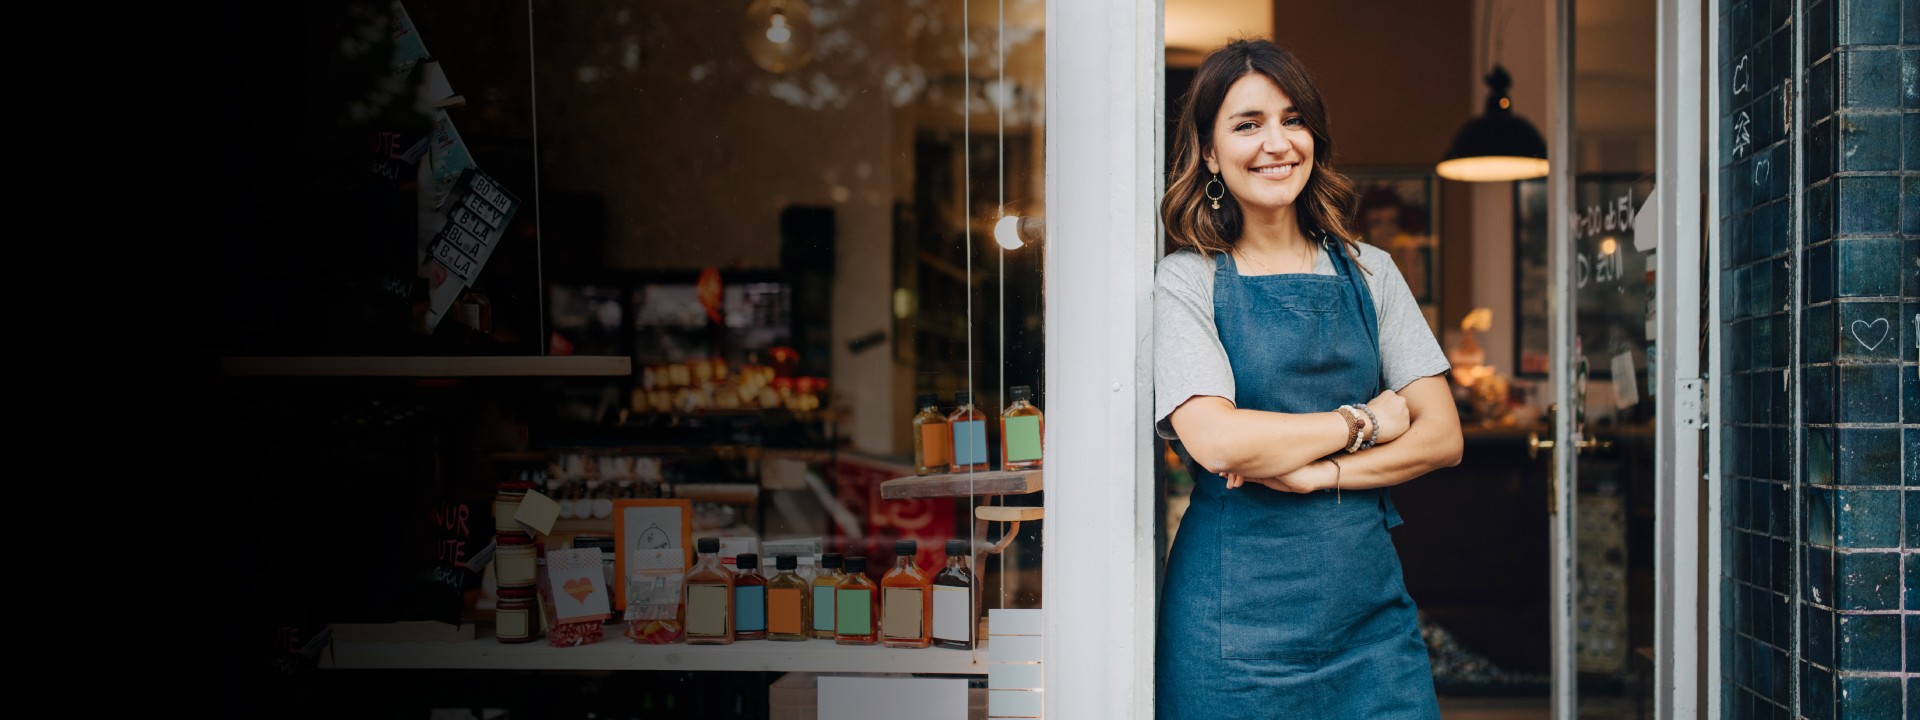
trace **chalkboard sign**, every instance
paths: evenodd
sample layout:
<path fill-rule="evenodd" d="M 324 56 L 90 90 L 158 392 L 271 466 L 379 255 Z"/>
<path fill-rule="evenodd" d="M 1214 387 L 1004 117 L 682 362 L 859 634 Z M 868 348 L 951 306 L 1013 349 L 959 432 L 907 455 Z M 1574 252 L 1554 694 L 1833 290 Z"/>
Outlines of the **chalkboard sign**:
<path fill-rule="evenodd" d="M 426 509 L 425 539 L 422 569 L 412 606 L 415 619 L 429 619 L 456 624 L 460 622 L 466 591 L 480 586 L 480 571 L 469 562 L 494 539 L 494 522 L 489 501 L 443 501 Z"/>

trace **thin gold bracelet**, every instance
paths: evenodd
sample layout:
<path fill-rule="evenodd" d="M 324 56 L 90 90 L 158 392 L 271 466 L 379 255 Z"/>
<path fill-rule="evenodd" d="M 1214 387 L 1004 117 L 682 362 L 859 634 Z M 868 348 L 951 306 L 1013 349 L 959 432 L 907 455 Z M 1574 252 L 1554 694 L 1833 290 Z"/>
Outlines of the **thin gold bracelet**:
<path fill-rule="evenodd" d="M 1327 461 L 1331 463 L 1336 469 L 1336 476 L 1334 486 L 1336 493 L 1336 504 L 1341 504 L 1341 497 L 1339 484 L 1342 470 L 1341 466 L 1333 457 L 1328 457 Z"/>

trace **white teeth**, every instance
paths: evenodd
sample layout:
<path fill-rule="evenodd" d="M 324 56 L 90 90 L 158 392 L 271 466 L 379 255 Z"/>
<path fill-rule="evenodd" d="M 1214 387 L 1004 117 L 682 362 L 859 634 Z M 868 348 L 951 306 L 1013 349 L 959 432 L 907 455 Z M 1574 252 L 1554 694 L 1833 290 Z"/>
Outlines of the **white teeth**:
<path fill-rule="evenodd" d="M 1296 166 L 1293 164 L 1287 164 L 1287 165 L 1259 168 L 1253 170 L 1252 172 L 1259 174 L 1276 174 L 1292 170 Z"/>

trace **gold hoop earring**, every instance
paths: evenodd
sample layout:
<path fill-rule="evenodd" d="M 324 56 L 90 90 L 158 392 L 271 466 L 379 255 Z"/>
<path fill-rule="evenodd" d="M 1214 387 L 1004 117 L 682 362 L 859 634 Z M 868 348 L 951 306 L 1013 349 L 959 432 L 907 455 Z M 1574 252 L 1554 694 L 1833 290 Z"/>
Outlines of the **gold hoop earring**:
<path fill-rule="evenodd" d="M 1220 199 L 1224 198 L 1225 190 L 1224 183 L 1221 182 L 1217 173 L 1203 186 L 1203 191 L 1211 203 L 1211 207 L 1216 210 L 1220 209 Z M 1221 188 L 1218 195 L 1214 194 L 1213 189 L 1217 184 Z"/>

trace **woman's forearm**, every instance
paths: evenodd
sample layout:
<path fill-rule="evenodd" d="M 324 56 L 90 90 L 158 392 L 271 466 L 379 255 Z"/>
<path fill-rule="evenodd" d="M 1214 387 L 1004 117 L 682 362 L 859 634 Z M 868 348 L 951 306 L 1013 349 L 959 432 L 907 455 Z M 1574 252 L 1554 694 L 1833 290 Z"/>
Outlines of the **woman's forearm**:
<path fill-rule="evenodd" d="M 1349 437 L 1347 419 L 1337 412 L 1294 414 L 1237 409 L 1221 398 L 1196 397 L 1174 412 L 1171 419 L 1189 455 L 1204 468 L 1216 474 L 1258 477 L 1274 477 L 1288 474 L 1314 461 L 1343 449 Z"/>
<path fill-rule="evenodd" d="M 1440 468 L 1458 465 L 1463 451 L 1457 419 L 1450 417 L 1428 417 L 1414 420 L 1406 433 L 1394 441 L 1356 453 L 1334 456 L 1339 465 L 1339 489 L 1354 490 L 1388 487 L 1406 482 Z"/>

